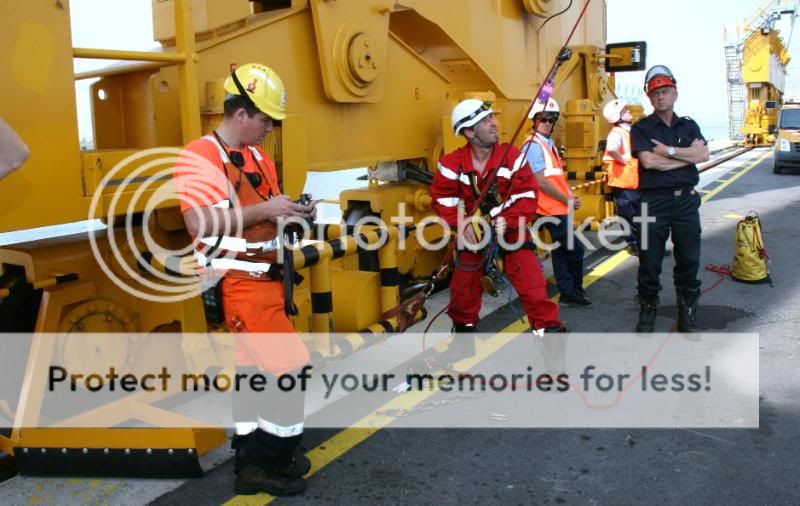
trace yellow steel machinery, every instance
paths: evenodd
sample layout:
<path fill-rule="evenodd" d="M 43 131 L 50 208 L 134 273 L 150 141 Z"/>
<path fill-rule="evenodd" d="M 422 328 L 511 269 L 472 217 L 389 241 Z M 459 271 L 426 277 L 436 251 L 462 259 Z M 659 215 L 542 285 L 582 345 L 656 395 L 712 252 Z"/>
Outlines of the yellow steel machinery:
<path fill-rule="evenodd" d="M 743 56 L 743 77 L 747 93 L 748 103 L 742 133 L 748 145 L 771 144 L 775 141 L 779 106 L 782 102 L 786 70 L 789 60 L 788 52 L 776 30 L 762 29 L 753 33 L 744 43 Z"/>
<path fill-rule="evenodd" d="M 732 127 L 739 127 L 738 133 L 747 145 L 771 145 L 775 141 L 779 108 L 782 104 L 786 75 L 786 68 L 789 62 L 788 46 L 799 2 L 795 0 L 767 0 L 759 7 L 753 17 L 742 26 L 725 32 L 729 87 L 729 99 Z M 783 18 L 786 22 L 781 26 L 777 25 Z M 744 111 L 740 118 L 738 110 Z"/>
<path fill-rule="evenodd" d="M 94 407 L 89 414 L 111 426 L 135 418 L 151 428 L 89 429 L 39 428 L 43 384 L 37 374 L 54 356 L 79 358 L 94 352 L 112 356 L 132 370 L 168 358 L 172 369 L 199 371 L 225 364 L 231 350 L 229 335 L 208 324 L 201 296 L 157 298 L 180 283 L 160 280 L 156 273 L 191 274 L 191 262 L 165 253 L 189 245 L 168 174 L 179 146 L 211 130 L 219 119 L 222 96 L 220 83 L 234 65 L 261 61 L 277 71 L 286 85 L 289 116 L 264 143 L 276 163 L 284 192 L 295 198 L 303 189 L 307 172 L 369 167 L 368 186 L 343 192 L 338 199 L 347 224 L 327 227 L 325 234 L 295 253 L 294 263 L 306 278 L 294 294 L 300 313 L 293 319 L 298 330 L 316 332 L 308 344 L 316 363 L 337 359 L 375 341 L 398 328 L 397 318 L 380 322 L 381 315 L 399 303 L 399 284 L 429 277 L 444 253 L 424 250 L 412 232 L 401 250 L 398 228 L 363 228 L 362 242 L 385 244 L 378 252 L 367 252 L 348 234 L 357 217 L 376 216 L 388 223 L 402 211 L 416 224 L 431 213 L 427 184 L 439 156 L 459 144 L 449 127 L 452 106 L 468 96 L 493 99 L 505 139 L 520 120 L 582 6 L 577 4 L 545 25 L 545 19 L 563 10 L 568 1 L 510 0 L 153 0 L 154 32 L 163 47 L 150 53 L 71 47 L 69 0 L 0 3 L 2 116 L 32 148 L 27 166 L 0 182 L 0 233 L 102 217 L 107 228 L 94 237 L 80 234 L 0 248 L 0 322 L 4 331 L 34 332 L 25 364 L 17 364 L 23 379 L 22 391 L 3 392 L 1 415 L 14 423 L 0 438 L 0 449 L 17 457 L 25 472 L 79 472 L 82 464 L 95 473 L 116 466 L 124 472 L 142 472 L 136 458 L 159 458 L 176 474 L 196 471 L 196 457 L 224 441 L 222 430 L 198 424 L 194 428 L 155 407 L 131 401 Z M 595 183 L 599 162 L 597 147 L 608 131 L 599 110 L 610 97 L 608 78 L 600 65 L 606 60 L 604 2 L 595 0 L 575 33 L 572 58 L 557 75 L 555 96 L 565 112 L 555 139 L 565 145 L 570 177 L 588 183 L 581 212 L 602 219 L 607 211 L 601 185 Z M 94 150 L 79 150 L 74 80 L 101 77 L 92 87 Z M 73 57 L 130 60 L 137 62 L 81 75 L 73 73 Z M 176 332 L 184 336 L 170 346 L 133 340 L 129 333 Z M 441 228 L 432 225 L 421 231 L 428 240 L 441 238 Z M 93 332 L 120 336 L 99 341 L 81 337 Z M 364 331 L 334 342 L 328 333 Z M 312 303 L 328 297 L 333 305 Z"/>

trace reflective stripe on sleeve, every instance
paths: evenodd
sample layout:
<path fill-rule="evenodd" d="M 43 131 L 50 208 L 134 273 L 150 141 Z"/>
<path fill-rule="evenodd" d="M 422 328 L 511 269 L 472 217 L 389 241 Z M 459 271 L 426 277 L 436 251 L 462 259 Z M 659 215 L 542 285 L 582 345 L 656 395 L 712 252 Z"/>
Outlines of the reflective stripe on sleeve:
<path fill-rule="evenodd" d="M 468 175 L 462 173 L 458 174 L 452 170 L 439 163 L 438 165 L 438 169 L 441 175 L 447 179 L 453 181 L 458 180 L 464 184 L 471 185 L 471 182 Z"/>
<path fill-rule="evenodd" d="M 442 205 L 446 207 L 454 207 L 458 206 L 459 202 L 461 202 L 461 199 L 455 197 L 452 197 L 448 198 L 438 198 L 437 201 L 440 205 Z"/>
<path fill-rule="evenodd" d="M 524 162 L 524 155 L 521 153 L 515 161 L 510 170 L 508 167 L 502 167 L 497 171 L 497 176 L 509 179 L 520 169 Z"/>
<path fill-rule="evenodd" d="M 535 198 L 535 192 L 532 190 L 518 194 L 511 195 L 504 203 L 490 210 L 490 216 L 493 217 L 497 216 L 501 211 L 510 207 L 514 203 L 518 200 L 525 198 Z"/>
<path fill-rule="evenodd" d="M 506 167 L 502 167 L 498 169 L 497 173 L 497 177 L 501 177 L 506 179 L 510 179 L 515 171 L 510 169 Z"/>
<path fill-rule="evenodd" d="M 438 169 L 441 175 L 447 179 L 452 180 L 457 180 L 458 178 L 458 174 L 440 163 L 438 165 Z"/>

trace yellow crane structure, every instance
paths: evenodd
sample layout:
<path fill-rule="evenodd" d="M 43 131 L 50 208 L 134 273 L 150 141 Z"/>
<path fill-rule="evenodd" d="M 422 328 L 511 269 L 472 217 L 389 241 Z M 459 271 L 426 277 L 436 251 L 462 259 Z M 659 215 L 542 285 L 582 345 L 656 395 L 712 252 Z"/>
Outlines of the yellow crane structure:
<path fill-rule="evenodd" d="M 397 319 L 380 320 L 400 299 L 400 285 L 431 277 L 445 251 L 425 251 L 411 233 L 404 249 L 398 248 L 400 228 L 349 227 L 354 218 L 373 215 L 390 224 L 404 206 L 415 227 L 431 214 L 427 184 L 441 154 L 461 144 L 449 125 L 450 110 L 461 99 L 476 97 L 493 101 L 500 123 L 500 139 L 507 139 L 520 120 L 583 5 L 560 0 L 153 0 L 154 34 L 161 47 L 143 52 L 72 47 L 69 0 L 1 3 L 0 7 L 2 116 L 28 144 L 32 153 L 25 167 L 0 182 L 0 233 L 98 219 L 106 225 L 102 230 L 0 246 L 0 322 L 4 332 L 21 332 L 22 359 L 3 370 L 17 371 L 19 387 L 0 386 L 0 414 L 11 428 L 0 433 L 0 449 L 15 457 L 23 473 L 141 474 L 144 468 L 180 475 L 197 470 L 196 457 L 225 441 L 221 428 L 189 424 L 155 405 L 132 399 L 93 406 L 60 421 L 48 416 L 42 371 L 54 360 L 79 361 L 91 356 L 112 357 L 122 373 L 165 362 L 174 370 L 202 371 L 231 363 L 232 337 L 208 318 L 189 260 L 173 253 L 189 246 L 169 173 L 179 148 L 214 128 L 221 114 L 222 82 L 234 65 L 261 61 L 276 70 L 286 84 L 289 115 L 263 144 L 275 161 L 283 191 L 294 198 L 303 191 L 307 173 L 369 168 L 364 187 L 343 191 L 337 200 L 346 223 L 332 226 L 294 252 L 294 266 L 306 279 L 294 292 L 299 314 L 292 320 L 300 332 L 314 332 L 307 343 L 316 364 L 336 360 L 399 329 Z M 557 74 L 555 97 L 562 105 L 563 119 L 554 137 L 564 146 L 568 171 L 584 200 L 577 221 L 592 215 L 598 224 L 611 210 L 602 182 L 600 143 L 608 129 L 600 113 L 614 86 L 603 66 L 617 60 L 635 70 L 643 65 L 631 50 L 609 54 L 605 46 L 605 5 L 595 0 L 575 32 L 572 57 Z M 79 148 L 74 81 L 99 77 L 90 89 L 95 149 Z M 73 72 L 73 57 L 130 61 L 80 75 Z M 142 337 L 160 331 L 180 336 L 175 340 L 153 343 Z M 421 230 L 427 239 L 442 238 L 442 229 L 434 224 Z M 383 241 L 379 251 L 367 251 L 354 240 L 356 234 L 367 244 Z M 113 428 L 134 418 L 146 427 Z M 105 428 L 80 428 L 88 420 L 101 420 Z"/>
<path fill-rule="evenodd" d="M 775 142 L 778 114 L 782 104 L 786 77 L 786 68 L 789 62 L 788 47 L 800 3 L 796 0 L 765 0 L 757 9 L 755 13 L 741 25 L 724 29 L 725 50 L 728 93 L 730 134 L 732 139 L 743 139 L 746 145 L 770 145 Z M 783 16 L 788 16 L 788 27 L 778 31 L 777 24 Z"/>

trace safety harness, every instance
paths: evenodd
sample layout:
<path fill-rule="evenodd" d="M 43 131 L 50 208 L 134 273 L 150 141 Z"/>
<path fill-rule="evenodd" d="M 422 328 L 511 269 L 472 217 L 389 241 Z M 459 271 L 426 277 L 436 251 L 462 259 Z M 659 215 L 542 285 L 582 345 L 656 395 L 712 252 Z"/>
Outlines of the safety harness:
<path fill-rule="evenodd" d="M 489 210 L 483 214 L 492 218 L 504 208 L 510 206 L 514 201 L 508 198 L 500 203 L 497 194 L 496 181 L 504 161 L 506 161 L 511 147 L 521 131 L 528 115 L 538 100 L 546 103 L 555 88 L 554 79 L 561 65 L 571 58 L 572 51 L 567 47 L 591 0 L 587 0 L 570 33 L 564 45 L 552 65 L 550 70 L 537 91 L 536 98 L 532 100 L 526 113 L 518 125 L 496 167 L 490 167 L 487 177 L 483 180 L 480 186 L 474 180 L 472 184 L 474 191 L 479 191 L 477 199 L 472 209 L 468 210 L 467 215 L 474 216 L 477 210 Z M 457 260 L 457 252 L 454 243 L 451 243 L 439 267 L 428 282 L 418 288 L 416 292 L 396 307 L 384 313 L 381 318 L 385 320 L 394 317 L 398 317 L 399 332 L 403 332 L 414 320 L 414 316 L 421 311 L 427 298 L 432 294 L 436 285 L 444 280 L 452 271 Z M 489 205 L 484 206 L 491 194 L 494 198 L 494 206 Z M 527 156 L 527 152 L 530 147 L 530 142 L 522 155 L 524 160 Z M 487 256 L 478 268 L 484 267 L 490 255 Z M 434 318 L 438 317 L 449 306 L 445 306 Z M 497 279 L 501 278 L 497 269 Z M 492 242 L 496 243 L 496 238 L 492 238 Z M 463 264 L 459 264 L 459 268 L 463 268 Z M 491 265 L 496 265 L 493 259 Z"/>
<path fill-rule="evenodd" d="M 205 270 L 203 278 L 215 280 L 215 271 L 238 271 L 256 279 L 283 281 L 284 288 L 285 310 L 288 315 L 293 316 L 299 313 L 293 301 L 293 287 L 303 282 L 303 277 L 294 271 L 293 246 L 299 238 L 298 232 L 288 226 L 282 237 L 278 235 L 266 241 L 248 242 L 246 238 L 222 235 L 199 238 L 199 242 L 210 247 L 205 251 L 200 251 L 195 247 L 194 255 L 198 263 Z M 243 170 L 244 160 L 239 152 L 227 153 L 224 141 L 214 131 L 212 135 L 203 137 L 216 147 L 221 157 L 228 190 L 229 198 L 214 205 L 221 208 L 230 208 L 237 203 L 239 191 L 244 177 L 260 199 L 266 201 L 277 195 L 277 183 L 270 180 L 262 166 L 263 158 L 255 146 L 247 146 L 251 153 L 258 169 L 259 173 L 248 173 Z M 241 256 L 254 256 L 274 252 L 276 260 L 270 262 L 242 259 Z M 240 172 L 238 180 L 231 189 L 231 179 L 227 169 L 230 164 Z M 267 181 L 269 188 L 269 195 L 263 195 L 258 188 L 263 180 Z M 283 249 L 283 263 L 277 262 L 277 251 Z M 235 254 L 232 259 L 229 254 Z"/>

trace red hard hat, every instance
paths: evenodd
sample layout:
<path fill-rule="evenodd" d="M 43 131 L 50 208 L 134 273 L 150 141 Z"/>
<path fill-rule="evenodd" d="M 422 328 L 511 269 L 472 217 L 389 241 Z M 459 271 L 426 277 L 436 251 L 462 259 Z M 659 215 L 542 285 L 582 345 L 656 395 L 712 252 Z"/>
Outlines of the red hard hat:
<path fill-rule="evenodd" d="M 667 86 L 676 87 L 676 83 L 673 79 L 668 76 L 664 75 L 656 75 L 648 82 L 647 91 L 648 94 L 654 90 L 663 87 Z"/>

